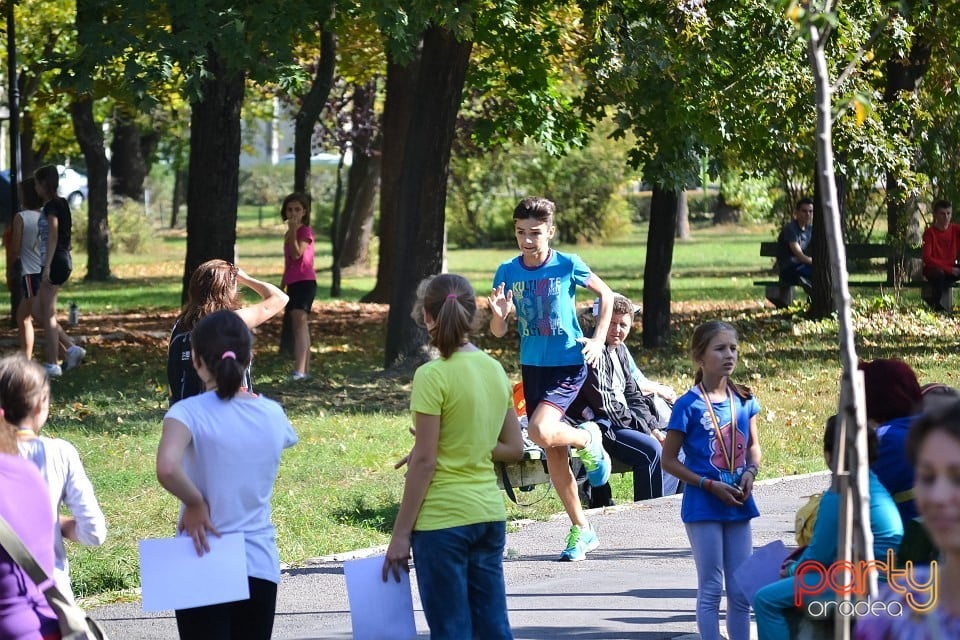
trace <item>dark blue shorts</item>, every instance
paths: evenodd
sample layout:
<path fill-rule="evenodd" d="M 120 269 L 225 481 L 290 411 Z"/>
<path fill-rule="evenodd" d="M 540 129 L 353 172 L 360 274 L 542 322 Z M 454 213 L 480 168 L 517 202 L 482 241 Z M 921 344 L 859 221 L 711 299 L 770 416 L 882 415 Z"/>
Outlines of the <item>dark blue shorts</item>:
<path fill-rule="evenodd" d="M 41 273 L 31 274 L 23 275 L 21 281 L 22 298 L 29 299 L 37 296 L 38 295 L 41 283 Z"/>
<path fill-rule="evenodd" d="M 286 308 L 288 310 L 301 310 L 309 314 L 311 310 L 315 297 L 317 289 L 317 283 L 313 280 L 306 280 L 287 284 L 286 289 L 289 299 Z"/>
<path fill-rule="evenodd" d="M 576 398 L 587 376 L 586 365 L 544 367 L 529 365 L 521 365 L 521 371 L 527 415 L 532 416 L 538 405 L 542 402 L 555 406 L 563 415 Z"/>

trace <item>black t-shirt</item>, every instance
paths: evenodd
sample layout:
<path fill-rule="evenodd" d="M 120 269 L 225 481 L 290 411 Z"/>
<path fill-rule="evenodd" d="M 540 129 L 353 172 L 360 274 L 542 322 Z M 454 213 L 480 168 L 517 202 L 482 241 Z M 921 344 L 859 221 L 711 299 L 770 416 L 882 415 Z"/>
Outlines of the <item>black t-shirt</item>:
<path fill-rule="evenodd" d="M 52 216 L 58 218 L 58 226 L 57 249 L 67 251 L 71 251 L 72 218 L 72 214 L 69 206 L 66 200 L 60 197 L 55 197 L 44 205 L 42 211 L 43 215 L 48 217 Z"/>
<path fill-rule="evenodd" d="M 179 320 L 175 324 L 172 331 L 168 349 L 168 358 L 167 373 L 170 392 L 169 402 L 170 406 L 181 399 L 201 394 L 205 389 L 193 366 L 191 355 L 191 347 L 190 332 L 180 329 Z M 252 378 L 249 366 L 245 371 L 241 385 L 248 391 L 252 391 Z"/>

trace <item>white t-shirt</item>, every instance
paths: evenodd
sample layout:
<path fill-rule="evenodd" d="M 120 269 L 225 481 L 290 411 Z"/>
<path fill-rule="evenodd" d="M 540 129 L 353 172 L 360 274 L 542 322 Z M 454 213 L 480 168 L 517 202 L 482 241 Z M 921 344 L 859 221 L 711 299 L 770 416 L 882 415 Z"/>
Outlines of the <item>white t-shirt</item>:
<path fill-rule="evenodd" d="M 20 255 L 22 275 L 37 274 L 42 272 L 44 255 L 46 247 L 41 244 L 38 223 L 41 212 L 27 209 L 18 212 L 23 222 L 23 231 L 21 239 Z"/>
<path fill-rule="evenodd" d="M 232 399 L 222 401 L 213 390 L 184 399 L 172 405 L 165 416 L 183 423 L 191 433 L 192 440 L 184 455 L 183 470 L 207 501 L 213 526 L 222 533 L 243 532 L 245 539 L 248 576 L 280 583 L 280 568 L 274 526 L 271 520 L 271 497 L 283 450 L 297 443 L 297 435 L 279 404 L 261 396 L 240 393 Z"/>
<path fill-rule="evenodd" d="M 90 546 L 99 546 L 105 541 L 107 532 L 104 515 L 95 496 L 93 487 L 86 473 L 75 446 L 64 440 L 42 436 L 32 440 L 18 442 L 21 455 L 30 460 L 36 465 L 47 484 L 50 502 L 54 515 L 55 568 L 54 578 L 60 590 L 73 596 L 69 576 L 69 566 L 58 519 L 61 503 L 66 505 L 77 522 L 76 531 L 80 543 Z"/>

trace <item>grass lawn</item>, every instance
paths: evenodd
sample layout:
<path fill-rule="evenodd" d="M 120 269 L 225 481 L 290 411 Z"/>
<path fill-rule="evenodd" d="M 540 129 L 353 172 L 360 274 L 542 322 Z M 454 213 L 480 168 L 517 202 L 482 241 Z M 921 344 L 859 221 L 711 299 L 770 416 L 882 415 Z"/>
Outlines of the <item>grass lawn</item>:
<path fill-rule="evenodd" d="M 82 322 L 69 333 L 86 338 L 89 355 L 82 368 L 54 382 L 52 411 L 45 432 L 69 439 L 80 451 L 108 519 L 109 538 L 101 549 L 69 547 L 75 590 L 82 595 L 111 599 L 127 597 L 138 584 L 136 545 L 139 538 L 173 534 L 178 503 L 160 488 L 154 476 L 154 457 L 166 401 L 166 335 L 178 308 L 185 239 L 182 231 L 158 230 L 146 255 L 113 255 L 114 283 L 83 283 L 84 254 L 74 255 L 77 271 L 60 296 L 62 314 L 71 300 L 79 304 Z M 386 306 L 352 303 L 375 284 L 371 274 L 345 275 L 343 300 L 328 299 L 329 272 L 319 272 L 319 312 L 313 316 L 313 380 L 293 386 L 284 381 L 291 365 L 277 354 L 278 321 L 259 330 L 254 375 L 258 391 L 282 402 L 301 438 L 285 455 L 275 493 L 274 512 L 282 561 L 296 565 L 308 558 L 387 542 L 402 490 L 403 475 L 392 466 L 411 446 L 407 406 L 410 375 L 381 371 Z M 694 229 L 693 240 L 676 245 L 673 275 L 673 330 L 670 348 L 651 351 L 640 348 L 639 324 L 628 341 L 643 372 L 682 391 L 691 384 L 692 369 L 685 351 L 694 325 L 718 317 L 735 323 L 741 334 L 741 360 L 735 377 L 753 387 L 761 404 L 760 434 L 764 457 L 761 478 L 823 469 L 820 440 L 824 419 L 836 409 L 839 362 L 835 321 L 805 321 L 799 308 L 779 312 L 763 302 L 763 290 L 750 284 L 771 266 L 758 253 L 758 242 L 774 238 L 770 228 L 730 228 Z M 914 289 L 899 299 L 879 289 L 856 291 L 857 345 L 861 358 L 900 356 L 913 366 L 923 382 L 936 381 L 957 385 L 955 322 L 920 310 Z M 564 247 L 577 253 L 615 289 L 641 302 L 644 252 L 642 228 L 632 236 L 603 246 Z M 242 210 L 238 231 L 238 262 L 254 276 L 279 282 L 283 228 L 271 211 L 261 225 L 255 208 Z M 508 250 L 451 250 L 449 268 L 467 276 L 482 296 L 488 292 L 496 265 L 516 252 Z M 475 341 L 499 359 L 514 378 L 518 377 L 516 335 L 497 341 L 483 329 Z M 537 490 L 520 498 L 538 504 L 523 509 L 508 505 L 511 518 L 544 518 L 562 509 L 554 494 Z M 630 476 L 614 478 L 615 497 L 623 502 L 633 495 Z M 329 263 L 329 246 L 319 244 L 317 265 Z M 5 352 L 15 349 L 14 333 L 4 328 Z M 589 291 L 578 300 L 588 305 Z"/>

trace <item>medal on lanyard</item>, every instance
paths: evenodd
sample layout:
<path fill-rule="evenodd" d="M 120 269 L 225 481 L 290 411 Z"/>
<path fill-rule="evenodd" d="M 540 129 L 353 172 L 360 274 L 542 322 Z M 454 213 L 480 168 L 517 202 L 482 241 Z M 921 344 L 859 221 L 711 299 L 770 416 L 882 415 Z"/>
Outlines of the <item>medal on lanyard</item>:
<path fill-rule="evenodd" d="M 731 439 L 729 449 L 723 438 L 719 421 L 713 409 L 709 395 L 701 382 L 698 386 L 702 395 L 713 424 L 723 457 L 729 469 L 729 473 L 721 471 L 721 480 L 729 484 L 737 484 L 734 456 L 737 430 L 737 423 L 736 408 L 732 392 L 728 386 L 726 390 L 731 414 Z"/>

